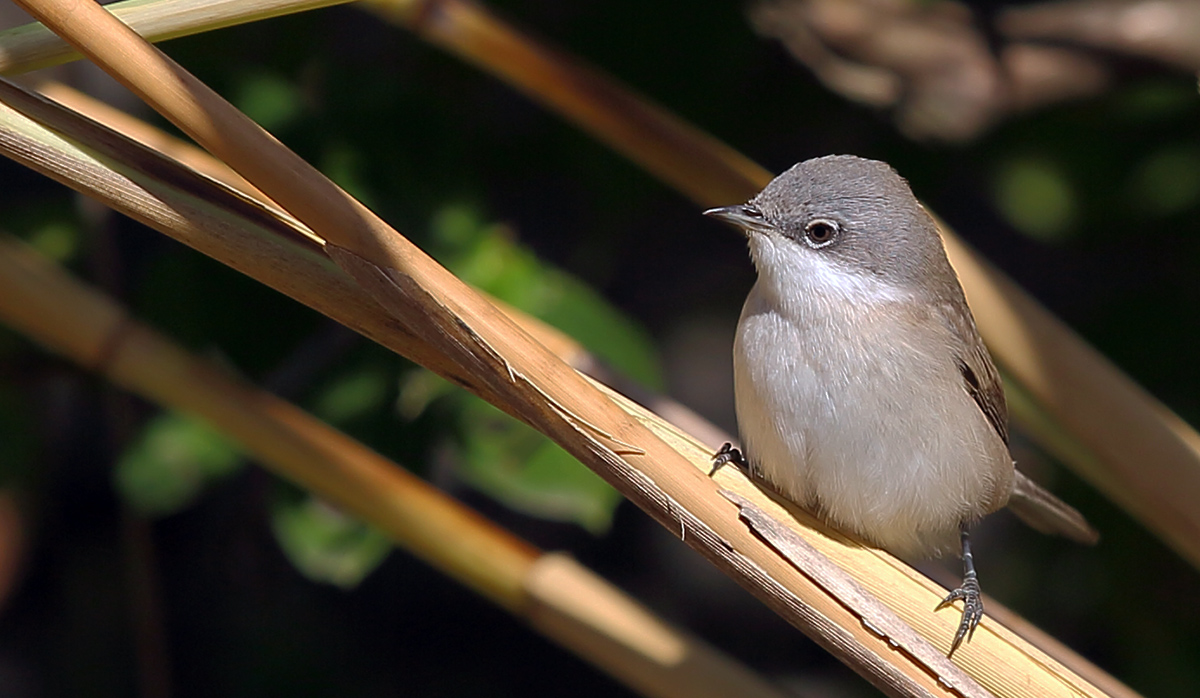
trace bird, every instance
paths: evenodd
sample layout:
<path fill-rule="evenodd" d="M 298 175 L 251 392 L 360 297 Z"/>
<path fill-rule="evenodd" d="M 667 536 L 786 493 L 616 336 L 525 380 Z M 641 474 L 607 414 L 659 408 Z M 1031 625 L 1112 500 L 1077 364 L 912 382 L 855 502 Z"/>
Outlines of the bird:
<path fill-rule="evenodd" d="M 985 516 L 1006 506 L 1035 529 L 1091 544 L 1099 537 L 1081 514 L 1017 470 L 1010 452 L 1006 402 L 1001 378 L 979 333 L 934 221 L 899 174 L 886 163 L 850 155 L 833 155 L 806 160 L 783 172 L 747 203 L 706 210 L 705 215 L 732 225 L 744 234 L 758 276 L 739 317 L 733 351 L 736 412 L 741 449 L 726 443 L 714 456 L 714 470 L 731 461 L 837 528 L 903 558 L 936 557 L 957 549 L 963 560 L 963 581 L 934 610 L 962 600 L 964 610 L 948 655 L 971 638 L 984 612 L 970 541 L 970 527 Z"/>

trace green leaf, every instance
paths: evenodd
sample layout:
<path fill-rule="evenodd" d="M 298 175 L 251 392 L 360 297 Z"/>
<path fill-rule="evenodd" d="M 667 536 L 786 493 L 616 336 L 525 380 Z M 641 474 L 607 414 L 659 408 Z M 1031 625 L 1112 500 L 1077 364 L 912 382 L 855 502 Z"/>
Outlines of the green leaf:
<path fill-rule="evenodd" d="M 383 405 L 392 387 L 392 379 L 387 369 L 379 365 L 365 365 L 353 368 L 337 375 L 330 384 L 324 387 L 315 398 L 313 412 L 326 421 L 336 424 L 341 424 L 376 411 Z"/>
<path fill-rule="evenodd" d="M 226 478 L 238 470 L 242 463 L 241 453 L 238 447 L 204 422 L 179 413 L 165 413 L 149 421 L 134 442 L 119 458 L 114 472 L 115 486 L 122 497 L 135 509 L 149 516 L 162 516 L 177 512 L 189 505 L 210 485 Z"/>
<path fill-rule="evenodd" d="M 268 131 L 277 132 L 301 116 L 302 102 L 300 93 L 292 81 L 275 74 L 255 71 L 241 76 L 232 101 L 243 112 Z"/>
<path fill-rule="evenodd" d="M 1058 242 L 1068 238 L 1077 217 L 1077 196 L 1064 171 L 1055 164 L 1039 157 L 1016 156 L 1011 158 L 1000 168 L 995 185 L 995 196 L 998 207 L 1010 224 L 1025 234 L 1042 242 Z"/>
<path fill-rule="evenodd" d="M 653 388 L 661 386 L 661 373 L 654 345 L 646 332 L 586 284 L 537 258 L 533 252 L 518 243 L 509 227 L 485 222 L 469 205 L 447 205 L 432 220 L 432 252 L 457 276 L 502 300 L 554 326 L 581 342 L 588 350 L 633 379 Z M 546 519 L 574 522 L 597 534 L 606 531 L 621 497 L 609 485 L 546 437 L 475 397 L 457 396 L 459 442 L 457 446 L 462 477 L 474 487 L 514 509 Z M 438 386 L 416 381 L 402 389 L 400 406 L 406 415 L 417 415 L 438 393 Z"/>
<path fill-rule="evenodd" d="M 1200 198 L 1200 149 L 1191 144 L 1175 144 L 1151 154 L 1143 159 L 1134 170 L 1131 183 L 1132 195 L 1129 199 L 1149 212 L 1161 216 L 1179 213 L 1195 205 Z"/>
<path fill-rule="evenodd" d="M 306 577 L 314 581 L 331 584 L 346 589 L 354 588 L 385 559 L 391 548 L 391 543 L 384 535 L 319 499 L 288 486 L 280 484 L 280 495 L 272 498 L 271 523 L 276 538 L 288 559 Z"/>
<path fill-rule="evenodd" d="M 477 398 L 464 396 L 460 417 L 459 463 L 461 477 L 474 487 L 515 510 L 545 519 L 576 523 L 595 534 L 601 534 L 608 530 L 621 496 L 603 480 L 556 444 L 532 428 L 514 419 L 488 403 Z"/>
<path fill-rule="evenodd" d="M 331 180 L 364 204 L 375 208 L 375 198 L 366 161 L 358 151 L 346 144 L 334 142 L 327 145 L 322 155 L 319 169 Z"/>
<path fill-rule="evenodd" d="M 76 255 L 80 247 L 80 232 L 75 222 L 58 221 L 50 220 L 44 225 L 32 231 L 28 240 L 29 244 L 49 259 L 62 263 L 72 260 Z"/>
<path fill-rule="evenodd" d="M 75 259 L 81 247 L 82 236 L 78 214 L 74 207 L 57 198 L 35 199 L 20 199 L 5 209 L 5 228 L 22 238 L 45 257 L 60 263 L 66 263 Z"/>
<path fill-rule="evenodd" d="M 462 205 L 448 205 L 436 214 L 432 223 L 432 251 L 445 266 L 461 278 L 500 299 L 558 328 L 582 343 L 590 351 L 632 378 L 649 387 L 661 387 L 661 371 L 654 345 L 648 334 L 631 319 L 612 306 L 598 293 L 572 276 L 538 259 L 532 251 L 516 242 L 513 232 L 507 226 L 485 223 L 472 208 Z"/>
<path fill-rule="evenodd" d="M 406 421 L 413 421 L 423 414 L 428 407 L 437 400 L 455 393 L 458 387 L 429 370 L 415 369 L 406 372 L 402 377 L 399 384 L 399 393 L 395 405 L 398 415 Z"/>

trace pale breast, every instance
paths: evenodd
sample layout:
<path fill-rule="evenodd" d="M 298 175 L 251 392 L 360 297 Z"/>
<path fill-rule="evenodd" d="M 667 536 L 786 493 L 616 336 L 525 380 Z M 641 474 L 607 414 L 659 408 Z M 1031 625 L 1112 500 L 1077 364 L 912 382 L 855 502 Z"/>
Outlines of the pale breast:
<path fill-rule="evenodd" d="M 802 324 L 773 307 L 756 286 L 747 300 L 738 328 L 734 352 L 737 416 L 745 453 L 764 478 L 786 495 L 840 527 L 900 555 L 935 554 L 955 548 L 959 522 L 973 520 L 1004 505 L 1011 487 L 1012 463 L 1006 447 L 966 391 L 949 347 L 937 345 L 936 328 L 919 333 L 905 331 L 885 307 L 839 304 L 808 311 Z"/>

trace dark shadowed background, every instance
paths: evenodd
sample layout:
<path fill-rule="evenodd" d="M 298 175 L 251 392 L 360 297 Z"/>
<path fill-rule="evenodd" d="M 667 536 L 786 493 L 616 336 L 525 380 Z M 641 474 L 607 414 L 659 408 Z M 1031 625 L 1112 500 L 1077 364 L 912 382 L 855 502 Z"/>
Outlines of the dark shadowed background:
<path fill-rule="evenodd" d="M 333 511 L 269 476 L 201 427 L 120 393 L 6 329 L 0 329 L 0 484 L 22 546 L 0 615 L 0 696 L 131 696 L 147 678 L 137 661 L 160 652 L 175 696 L 609 696 L 628 691 L 496 608 Z M 166 51 L 464 278 L 569 328 L 612 363 L 674 395 L 731 431 L 734 426 L 729 352 L 738 310 L 755 276 L 741 239 L 635 166 L 492 78 L 351 5 L 168 42 Z M 1186 420 L 1200 423 L 1200 273 L 1200 107 L 1194 74 L 1153 63 L 1117 60 L 1117 78 L 1093 96 L 1003 118 L 968 142 L 901 135 L 889 110 L 859 105 L 827 89 L 779 45 L 752 32 L 742 3 L 509 1 L 489 3 L 523 28 L 595 64 L 776 172 L 808 157 L 843 152 L 889 161 L 920 198 L 982 252 Z M 536 438 L 395 357 L 211 260 L 81 199 L 46 178 L 0 161 L 0 225 L 124 299 L 145 321 L 308 408 L 545 549 L 565 549 L 659 612 L 796 690 L 808 695 L 871 695 L 873 690 L 634 508 Z M 975 552 L 985 590 L 1149 697 L 1191 695 L 1200 684 L 1200 606 L 1196 571 L 1016 431 L 1014 452 L 1022 466 L 1084 512 L 1105 537 L 1094 550 L 1039 536 L 1001 513 L 982 525 Z M 161 123 L 88 66 L 74 65 L 58 76 Z M 137 646 L 137 599 L 158 598 L 162 616 L 149 624 L 153 648 Z"/>

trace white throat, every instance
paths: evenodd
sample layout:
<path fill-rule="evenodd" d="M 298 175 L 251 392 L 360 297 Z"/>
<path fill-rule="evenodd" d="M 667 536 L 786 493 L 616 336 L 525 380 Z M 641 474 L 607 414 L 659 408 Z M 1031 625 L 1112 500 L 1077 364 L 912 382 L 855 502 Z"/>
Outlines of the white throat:
<path fill-rule="evenodd" d="M 958 524 L 989 512 L 1000 469 L 979 465 L 992 462 L 1012 472 L 1007 450 L 963 386 L 950 330 L 914 295 L 867 271 L 851 271 L 829 256 L 776 236 L 752 235 L 749 246 L 760 275 L 743 308 L 734 347 L 736 409 L 745 453 L 760 474 L 788 497 L 811 508 L 841 527 L 901 555 L 936 553 L 956 546 Z"/>

